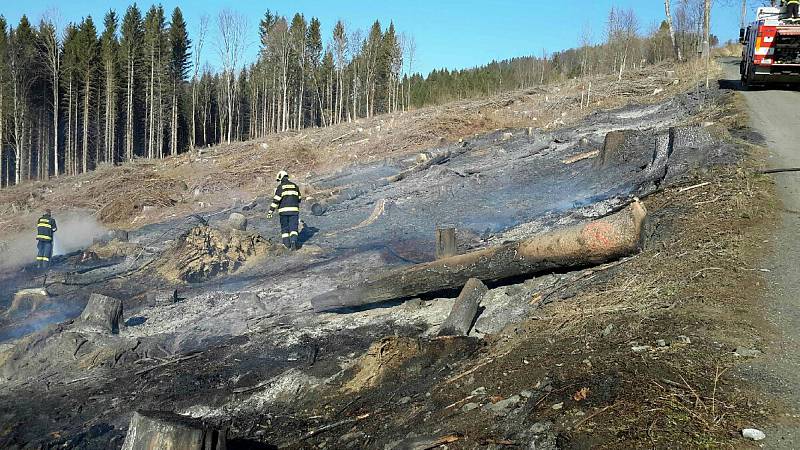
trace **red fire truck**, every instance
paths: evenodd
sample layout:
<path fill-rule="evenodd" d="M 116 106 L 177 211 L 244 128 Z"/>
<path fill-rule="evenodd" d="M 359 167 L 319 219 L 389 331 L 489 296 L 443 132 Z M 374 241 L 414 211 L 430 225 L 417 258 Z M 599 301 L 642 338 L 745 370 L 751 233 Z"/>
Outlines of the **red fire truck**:
<path fill-rule="evenodd" d="M 747 27 L 740 30 L 740 43 L 744 45 L 740 67 L 741 78 L 743 86 L 774 84 L 800 84 L 800 20 L 787 18 L 784 8 L 772 7 L 760 7 L 757 11 L 756 20 Z"/>

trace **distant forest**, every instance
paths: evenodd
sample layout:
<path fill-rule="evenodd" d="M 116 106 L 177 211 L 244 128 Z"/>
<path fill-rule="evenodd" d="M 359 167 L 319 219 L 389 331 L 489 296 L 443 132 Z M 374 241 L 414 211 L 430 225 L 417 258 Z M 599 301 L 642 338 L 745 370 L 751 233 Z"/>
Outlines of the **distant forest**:
<path fill-rule="evenodd" d="M 601 44 L 596 44 L 590 30 L 583 31 L 581 48 L 490 63 L 486 66 L 460 71 L 436 70 L 425 77 L 413 72 L 416 47 L 413 38 L 398 33 L 391 22 L 386 28 L 377 20 L 369 30 L 348 30 L 343 22 L 336 22 L 330 37 L 323 39 L 320 20 L 296 14 L 290 19 L 267 10 L 258 27 L 259 56 L 254 63 L 242 60 L 247 41 L 251 40 L 244 16 L 226 9 L 212 19 L 205 17 L 190 29 L 178 7 L 168 16 L 160 5 L 143 12 L 133 3 L 120 18 L 114 10 L 107 12 L 99 28 L 91 17 L 61 27 L 54 17 L 44 16 L 35 26 L 24 15 L 15 27 L 0 16 L 0 187 L 90 171 L 103 164 L 116 164 L 136 158 L 160 158 L 203 146 L 259 138 L 270 133 L 331 125 L 354 119 L 506 91 L 584 75 L 622 73 L 629 68 L 656 63 L 697 52 L 701 33 L 703 11 L 696 8 L 698 0 L 681 0 L 674 15 L 675 47 L 665 22 L 644 35 L 633 10 L 611 9 Z M 217 52 L 220 62 L 218 69 L 203 63 L 207 51 Z M 215 27 L 217 38 L 208 40 L 209 28 Z"/>

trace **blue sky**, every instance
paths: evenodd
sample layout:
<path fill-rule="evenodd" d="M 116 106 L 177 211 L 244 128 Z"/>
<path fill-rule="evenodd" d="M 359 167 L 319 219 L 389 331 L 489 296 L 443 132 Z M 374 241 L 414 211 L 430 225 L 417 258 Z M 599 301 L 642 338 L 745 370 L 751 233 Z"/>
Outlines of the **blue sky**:
<path fill-rule="evenodd" d="M 426 73 L 435 68 L 464 68 L 483 64 L 492 60 L 542 53 L 543 48 L 550 52 L 577 46 L 583 28 L 591 28 L 595 42 L 602 39 L 604 25 L 610 6 L 633 8 L 637 13 L 643 32 L 662 20 L 664 12 L 662 0 L 569 0 L 565 1 L 543 0 L 516 1 L 508 0 L 414 0 L 396 1 L 374 0 L 341 0 L 334 2 L 326 0 L 262 1 L 239 0 L 165 0 L 161 1 L 141 0 L 137 4 L 144 10 L 154 3 L 161 3 L 169 12 L 178 4 L 182 9 L 193 35 L 200 16 L 207 13 L 211 18 L 211 32 L 204 50 L 205 57 L 213 65 L 216 61 L 215 51 L 214 20 L 220 10 L 226 8 L 240 12 L 248 18 L 251 42 L 247 53 L 252 60 L 258 52 L 257 25 L 267 8 L 288 16 L 300 11 L 308 18 L 315 16 L 321 20 L 326 41 L 335 22 L 340 18 L 351 28 L 367 29 L 376 18 L 387 24 L 392 19 L 398 31 L 415 37 L 417 50 L 414 70 Z M 0 11 L 13 25 L 24 14 L 37 23 L 43 12 L 56 8 L 64 21 L 79 21 L 83 16 L 92 15 L 98 27 L 102 26 L 102 16 L 110 7 L 122 15 L 130 2 L 121 0 L 0 0 Z M 739 10 L 736 0 L 716 0 L 711 31 L 724 41 L 738 36 Z"/>

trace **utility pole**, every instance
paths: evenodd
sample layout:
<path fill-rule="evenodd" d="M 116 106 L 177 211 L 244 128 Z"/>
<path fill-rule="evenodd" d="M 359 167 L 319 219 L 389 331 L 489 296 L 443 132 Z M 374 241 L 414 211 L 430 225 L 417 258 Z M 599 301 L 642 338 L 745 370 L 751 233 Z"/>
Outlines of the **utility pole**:
<path fill-rule="evenodd" d="M 741 28 L 745 28 L 746 23 L 747 9 L 747 0 L 742 0 L 741 12 L 740 27 Z"/>

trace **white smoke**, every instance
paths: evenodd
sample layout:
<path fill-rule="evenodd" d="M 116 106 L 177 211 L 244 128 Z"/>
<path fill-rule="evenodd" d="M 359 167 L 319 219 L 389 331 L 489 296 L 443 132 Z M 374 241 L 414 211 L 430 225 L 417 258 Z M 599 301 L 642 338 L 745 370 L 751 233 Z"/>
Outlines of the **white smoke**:
<path fill-rule="evenodd" d="M 64 213 L 54 213 L 53 217 L 57 224 L 57 231 L 54 235 L 54 243 L 53 256 L 62 255 L 86 248 L 92 244 L 95 238 L 101 237 L 107 230 L 95 218 L 90 212 L 80 211 L 71 211 Z M 34 263 L 37 254 L 36 227 L 38 216 L 32 217 L 30 231 L 11 236 L 0 242 L 0 269 L 16 268 L 28 264 Z"/>

